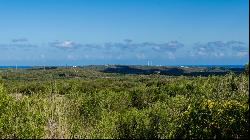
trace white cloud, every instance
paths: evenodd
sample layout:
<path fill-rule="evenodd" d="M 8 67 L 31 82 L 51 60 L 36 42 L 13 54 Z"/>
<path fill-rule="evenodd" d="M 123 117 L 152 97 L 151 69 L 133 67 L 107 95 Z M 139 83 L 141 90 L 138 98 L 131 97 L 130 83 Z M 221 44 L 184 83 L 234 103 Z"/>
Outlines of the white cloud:
<path fill-rule="evenodd" d="M 190 56 L 196 57 L 194 56 L 207 57 L 214 57 L 218 58 L 225 57 L 232 57 L 236 56 L 239 57 L 243 57 L 247 55 L 248 49 L 246 44 L 242 42 L 238 41 L 229 41 L 225 42 L 219 41 L 213 41 L 215 42 L 210 42 L 202 44 L 200 43 L 196 43 L 193 49 L 193 51 L 191 51 Z"/>
<path fill-rule="evenodd" d="M 13 44 L 14 43 L 21 42 L 27 42 L 29 40 L 25 38 L 18 38 L 16 39 L 12 39 Z"/>
<path fill-rule="evenodd" d="M 74 49 L 78 47 L 78 46 L 82 46 L 81 45 L 76 43 L 72 41 L 66 40 L 68 41 L 57 41 L 50 43 L 50 46 L 63 49 Z"/>

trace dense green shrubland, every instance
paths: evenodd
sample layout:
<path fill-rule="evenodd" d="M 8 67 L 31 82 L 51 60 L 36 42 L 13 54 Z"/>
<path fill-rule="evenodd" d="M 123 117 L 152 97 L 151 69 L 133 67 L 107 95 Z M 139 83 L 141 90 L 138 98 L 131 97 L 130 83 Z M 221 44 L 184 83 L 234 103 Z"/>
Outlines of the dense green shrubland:
<path fill-rule="evenodd" d="M 7 95 L 3 89 L 2 85 L 0 85 L 0 137 L 3 138 L 41 138 L 44 134 L 44 130 L 45 122 L 47 117 L 45 116 L 47 115 L 44 106 L 47 103 L 44 103 L 40 98 L 36 98 L 36 96 L 29 97 L 25 97 L 22 99 L 15 100 L 15 99 L 8 95 Z"/>
<path fill-rule="evenodd" d="M 100 77 L 90 78 L 86 75 L 81 78 L 47 78 L 41 78 L 38 80 L 2 79 L 0 86 L 0 138 L 146 138 L 245 138 L 249 138 L 249 78 L 245 75 L 236 75 L 232 73 L 225 76 L 195 77 L 184 77 L 186 76 L 173 77 L 155 74 L 151 75 L 104 75 L 97 73 Z"/>

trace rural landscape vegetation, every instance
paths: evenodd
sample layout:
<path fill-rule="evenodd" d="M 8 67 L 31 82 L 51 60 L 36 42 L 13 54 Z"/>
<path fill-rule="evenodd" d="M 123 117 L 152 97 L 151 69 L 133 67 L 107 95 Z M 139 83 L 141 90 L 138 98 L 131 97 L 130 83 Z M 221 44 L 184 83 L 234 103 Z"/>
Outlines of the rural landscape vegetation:
<path fill-rule="evenodd" d="M 249 12 L 249 0 L 0 0 L 0 139 L 249 139 Z"/>
<path fill-rule="evenodd" d="M 0 69 L 1 74 L 0 97 L 0 138 L 86 138 L 90 139 L 95 138 L 99 138 L 103 139 L 110 138 L 142 139 L 155 138 L 162 139 L 185 138 L 249 138 L 249 66 L 247 65 L 237 73 L 229 69 L 227 72 L 223 69 L 224 73 L 214 72 L 213 75 L 205 76 L 201 76 L 203 72 L 199 72 L 194 76 L 173 75 L 173 73 L 167 73 L 163 74 L 153 71 L 150 73 L 135 73 L 133 68 L 126 66 L 126 71 L 119 72 L 120 66 L 106 66 L 69 67 L 41 67 L 21 69 L 9 68 L 4 68 Z M 149 70 L 154 68 L 148 66 L 137 66 L 136 69 Z M 182 69 L 164 67 L 161 71 L 168 71 L 172 69 Z M 210 68 L 210 71 L 215 69 L 220 70 L 220 68 Z M 112 69 L 114 71 L 105 71 Z"/>

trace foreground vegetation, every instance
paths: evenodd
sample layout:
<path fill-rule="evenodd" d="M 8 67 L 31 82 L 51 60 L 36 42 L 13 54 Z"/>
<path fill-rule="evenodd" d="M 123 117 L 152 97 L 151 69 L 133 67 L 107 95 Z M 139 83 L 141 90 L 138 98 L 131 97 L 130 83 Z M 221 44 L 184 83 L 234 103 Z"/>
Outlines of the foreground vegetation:
<path fill-rule="evenodd" d="M 222 76 L 195 77 L 187 76 L 171 76 L 156 74 L 126 74 L 104 73 L 97 70 L 89 69 L 75 69 L 30 70 L 6 70 L 1 72 L 2 78 L 0 81 L 0 138 L 146 138 L 166 138 L 170 139 L 175 138 L 249 138 L 249 79 L 247 73 L 237 74 L 232 73 Z"/>

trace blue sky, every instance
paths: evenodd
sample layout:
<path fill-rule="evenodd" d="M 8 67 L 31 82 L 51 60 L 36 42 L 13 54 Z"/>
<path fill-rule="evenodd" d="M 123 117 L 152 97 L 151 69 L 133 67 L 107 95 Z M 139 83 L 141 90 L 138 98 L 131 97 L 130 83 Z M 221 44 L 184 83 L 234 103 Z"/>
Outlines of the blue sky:
<path fill-rule="evenodd" d="M 216 65 L 239 64 L 244 64 L 248 62 L 249 48 L 249 0 L 0 0 L 0 65 L 78 65 L 101 64 L 146 64 L 149 59 L 156 65 L 205 65 L 212 64 Z"/>

